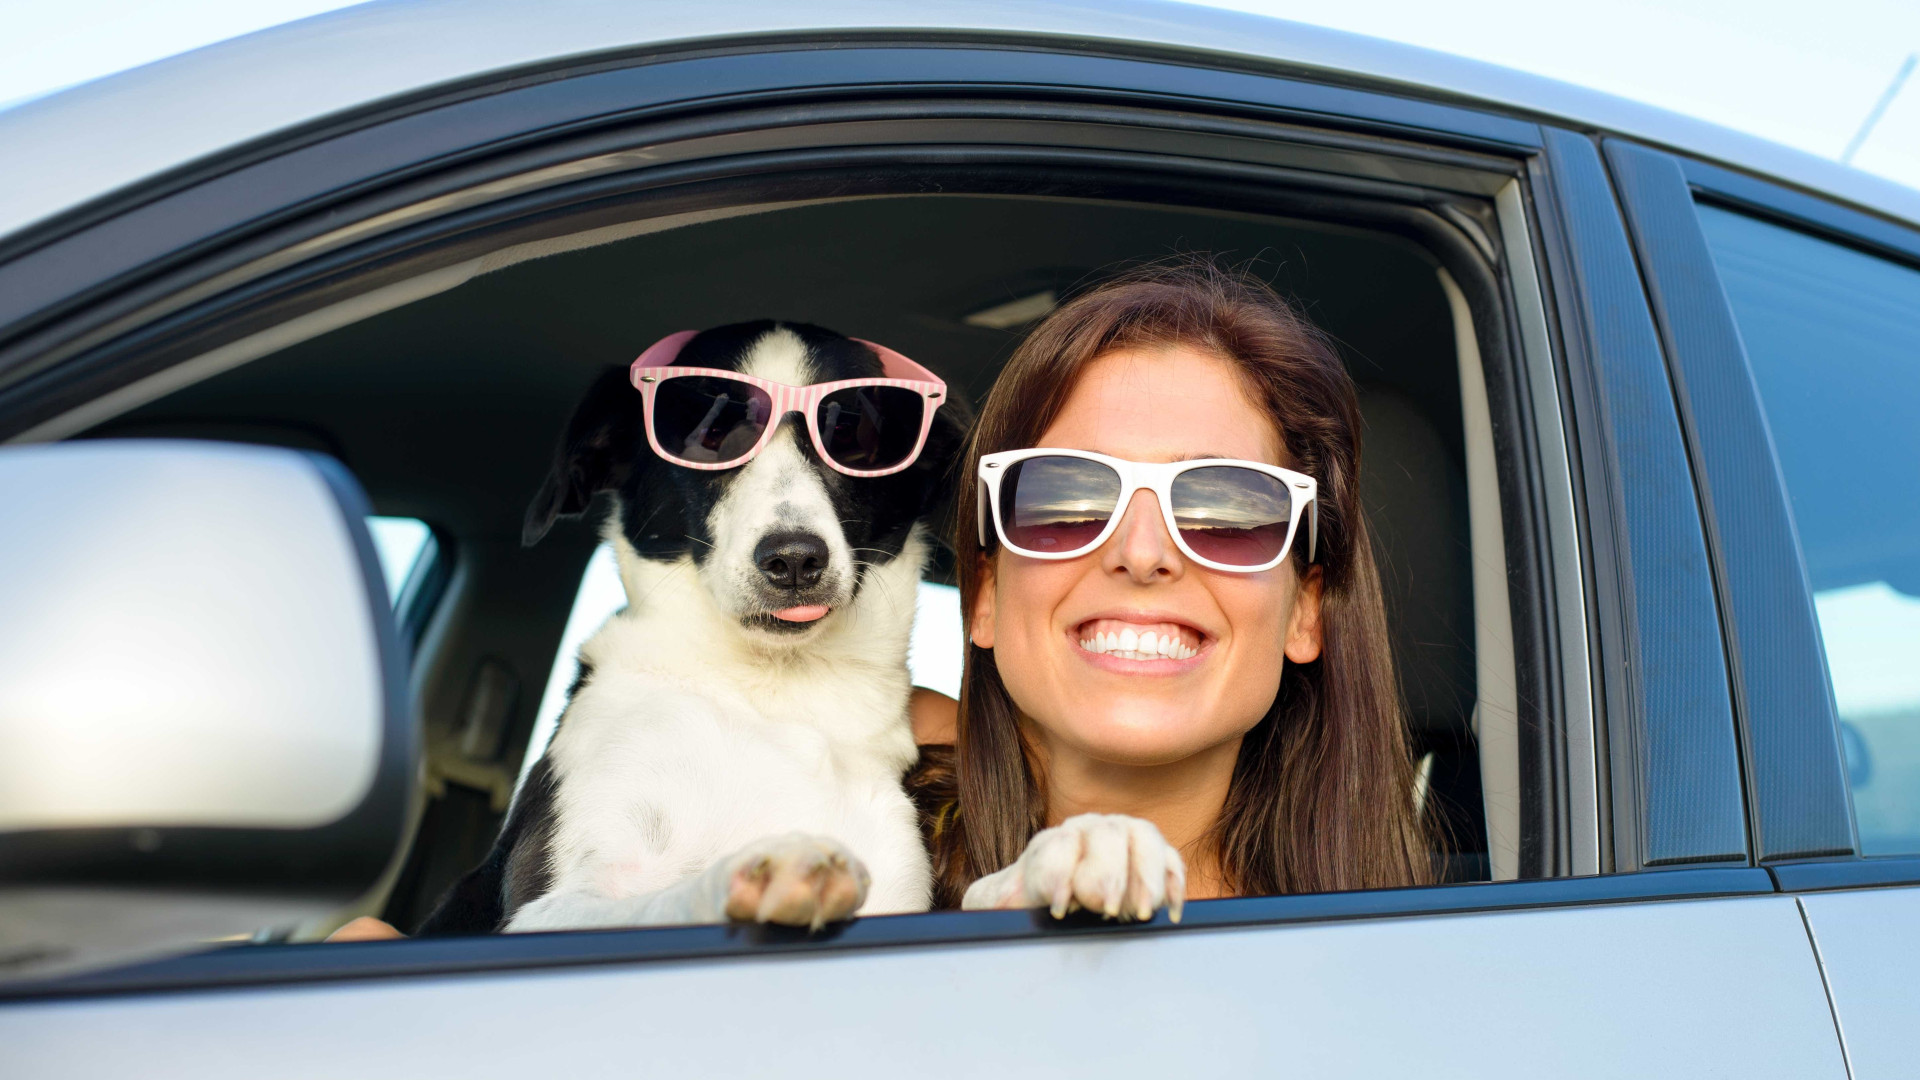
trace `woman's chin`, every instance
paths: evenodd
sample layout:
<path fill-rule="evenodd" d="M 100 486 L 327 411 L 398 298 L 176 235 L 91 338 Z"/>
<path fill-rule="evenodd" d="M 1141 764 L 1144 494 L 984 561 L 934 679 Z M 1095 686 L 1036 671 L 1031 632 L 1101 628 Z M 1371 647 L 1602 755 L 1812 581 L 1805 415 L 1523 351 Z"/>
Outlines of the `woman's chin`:
<path fill-rule="evenodd" d="M 1234 738 L 1243 732 L 1236 731 L 1221 733 L 1221 738 L 1208 738 L 1209 733 L 1195 731 L 1190 714 L 1178 716 L 1156 712 L 1145 714 L 1131 711 L 1090 721 L 1083 716 L 1068 728 L 1059 730 L 1085 757 L 1115 765 L 1142 767 L 1164 765 L 1186 760 L 1225 740 Z"/>

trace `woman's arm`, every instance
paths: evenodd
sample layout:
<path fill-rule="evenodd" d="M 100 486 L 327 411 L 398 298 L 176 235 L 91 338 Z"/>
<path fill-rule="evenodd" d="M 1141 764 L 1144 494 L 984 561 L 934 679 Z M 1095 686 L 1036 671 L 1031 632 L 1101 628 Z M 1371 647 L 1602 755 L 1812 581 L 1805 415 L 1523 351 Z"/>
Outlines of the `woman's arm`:
<path fill-rule="evenodd" d="M 352 920 L 337 929 L 324 940 L 329 943 L 342 942 L 354 942 L 398 939 L 406 936 L 389 924 L 377 918 L 369 916 L 363 916 Z"/>

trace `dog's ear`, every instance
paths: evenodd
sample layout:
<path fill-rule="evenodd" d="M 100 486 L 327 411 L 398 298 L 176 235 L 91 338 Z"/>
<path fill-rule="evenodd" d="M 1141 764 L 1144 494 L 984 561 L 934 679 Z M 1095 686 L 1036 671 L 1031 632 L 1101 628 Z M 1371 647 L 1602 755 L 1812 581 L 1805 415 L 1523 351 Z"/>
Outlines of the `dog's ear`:
<path fill-rule="evenodd" d="M 970 409 L 959 400 L 950 400 L 936 411 L 918 465 L 925 468 L 928 482 L 923 489 L 925 493 L 921 515 L 945 513 L 952 507 L 957 484 L 962 470 L 960 460 L 973 417 Z"/>
<path fill-rule="evenodd" d="M 629 383 L 627 367 L 610 367 L 594 381 L 575 410 L 559 441 L 549 473 L 529 504 L 523 526 L 522 545 L 531 546 L 539 541 L 559 518 L 578 516 L 588 510 L 596 493 L 619 487 L 627 479 L 642 438 L 642 397 Z"/>

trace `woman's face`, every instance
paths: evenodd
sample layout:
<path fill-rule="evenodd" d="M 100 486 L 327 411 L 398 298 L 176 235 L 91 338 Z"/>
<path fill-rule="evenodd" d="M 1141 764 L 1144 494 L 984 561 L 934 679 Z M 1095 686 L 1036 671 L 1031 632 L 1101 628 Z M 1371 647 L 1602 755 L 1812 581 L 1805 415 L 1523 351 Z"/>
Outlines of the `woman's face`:
<path fill-rule="evenodd" d="M 997 668 L 1015 704 L 1051 753 L 1066 751 L 1118 765 L 1165 765 L 1238 740 L 1263 716 L 1275 697 L 1285 659 L 1306 663 L 1320 655 L 1318 568 L 1302 580 L 1291 557 L 1270 571 L 1249 574 L 1214 571 L 1189 561 L 1169 536 L 1153 493 L 1135 491 L 1118 528 L 1102 547 L 1079 558 L 1050 562 L 1000 551 L 986 561 L 970 630 L 974 644 L 994 650 Z M 1086 368 L 1058 417 L 1036 445 L 1080 449 L 1146 463 L 1224 456 L 1287 467 L 1281 436 L 1271 418 L 1247 395 L 1231 363 L 1192 348 L 1105 353 Z M 1081 641 L 1126 631 L 1174 635 L 1198 653 L 1184 659 L 1128 660 L 1082 649 Z"/>

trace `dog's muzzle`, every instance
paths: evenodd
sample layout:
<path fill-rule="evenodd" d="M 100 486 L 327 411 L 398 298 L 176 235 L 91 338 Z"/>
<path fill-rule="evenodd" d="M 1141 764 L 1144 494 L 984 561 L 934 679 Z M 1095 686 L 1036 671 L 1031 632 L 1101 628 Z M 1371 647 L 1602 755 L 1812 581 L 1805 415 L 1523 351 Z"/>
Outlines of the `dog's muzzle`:
<path fill-rule="evenodd" d="M 764 615 L 750 617 L 750 623 L 765 629 L 788 632 L 802 631 L 828 614 L 835 601 L 830 549 L 824 539 L 810 532 L 782 531 L 766 535 L 755 547 L 752 558 L 760 576 L 759 591 L 767 609 Z"/>

